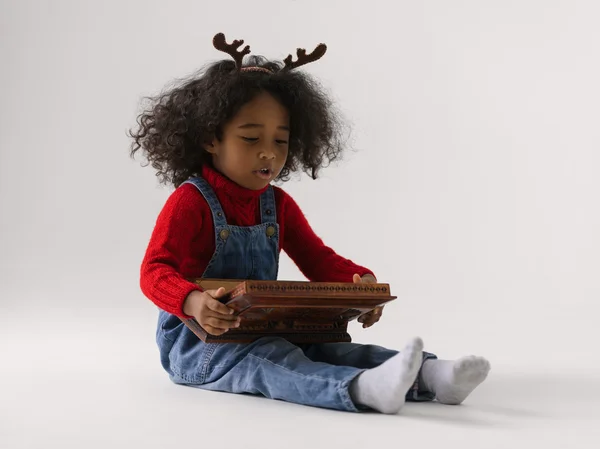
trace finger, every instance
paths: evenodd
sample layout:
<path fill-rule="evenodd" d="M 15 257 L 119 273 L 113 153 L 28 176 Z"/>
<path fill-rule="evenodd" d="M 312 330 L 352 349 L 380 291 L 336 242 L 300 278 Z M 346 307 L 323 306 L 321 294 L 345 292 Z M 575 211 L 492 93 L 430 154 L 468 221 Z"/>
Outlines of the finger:
<path fill-rule="evenodd" d="M 369 318 L 369 313 L 366 313 L 366 314 L 359 316 L 359 318 L 357 320 L 358 322 L 363 323 Z"/>
<path fill-rule="evenodd" d="M 380 317 L 376 315 L 368 316 L 364 323 L 365 324 L 369 326 L 373 325 L 374 324 L 379 321 Z"/>
<path fill-rule="evenodd" d="M 212 317 L 208 317 L 204 320 L 204 324 L 217 329 L 226 330 L 233 328 L 239 327 L 239 321 L 231 321 L 223 320 L 216 318 Z"/>
<path fill-rule="evenodd" d="M 362 319 L 372 317 L 375 315 L 376 315 L 376 309 L 374 309 L 367 312 L 366 312 L 362 315 L 361 316 Z"/>
<path fill-rule="evenodd" d="M 381 312 L 380 313 L 376 313 L 372 315 L 372 319 L 375 321 L 379 321 L 382 315 Z"/>
<path fill-rule="evenodd" d="M 234 310 L 228 307 L 216 299 L 211 299 L 206 302 L 208 309 L 219 314 L 228 315 L 234 314 Z"/>
<path fill-rule="evenodd" d="M 207 290 L 206 293 L 207 293 L 214 298 L 219 298 L 224 295 L 226 291 L 224 287 L 221 287 L 215 290 Z"/>
<path fill-rule="evenodd" d="M 227 320 L 220 319 L 217 317 L 205 317 L 204 322 L 205 323 L 210 326 L 218 329 L 222 329 L 227 330 L 233 328 L 239 327 L 240 320 L 231 321 Z"/>
<path fill-rule="evenodd" d="M 361 275 L 355 274 L 353 276 L 353 282 L 356 283 L 361 283 L 362 281 L 361 277 L 359 276 Z"/>
<path fill-rule="evenodd" d="M 213 318 L 221 320 L 235 322 L 240 320 L 239 316 L 229 314 L 227 315 L 212 311 L 209 311 L 205 313 L 204 317 L 207 318 Z"/>
<path fill-rule="evenodd" d="M 365 327 L 366 325 L 366 327 L 370 326 L 376 322 L 376 320 L 370 319 L 363 321 L 363 327 Z"/>
<path fill-rule="evenodd" d="M 381 307 L 377 307 L 370 312 L 369 312 L 371 316 L 381 316 L 383 309 L 383 307 L 379 306 Z"/>
<path fill-rule="evenodd" d="M 363 325 L 364 328 L 371 327 L 371 326 L 379 321 L 380 320 L 376 319 L 374 320 L 370 320 L 365 322 Z"/>
<path fill-rule="evenodd" d="M 203 325 L 204 330 L 211 335 L 216 336 L 222 335 L 228 331 L 226 330 L 213 328 L 212 326 L 207 325 Z"/>

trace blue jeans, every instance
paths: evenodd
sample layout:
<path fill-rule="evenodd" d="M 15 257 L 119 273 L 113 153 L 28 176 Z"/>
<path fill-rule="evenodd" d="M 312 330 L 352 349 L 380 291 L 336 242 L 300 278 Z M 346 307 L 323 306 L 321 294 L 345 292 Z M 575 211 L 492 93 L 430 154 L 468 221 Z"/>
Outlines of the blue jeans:
<path fill-rule="evenodd" d="M 157 335 L 163 365 L 173 382 L 215 391 L 261 395 L 266 397 L 304 405 L 354 412 L 365 410 L 353 402 L 349 390 L 350 383 L 363 371 L 379 365 L 399 352 L 378 346 L 352 343 L 337 343 L 296 345 L 277 337 L 265 337 L 248 344 L 203 343 L 185 327 L 173 334 L 174 340 L 169 339 L 169 333 L 159 329 Z M 432 400 L 434 396 L 431 392 L 422 391 L 416 382 L 407 394 L 408 401 L 423 401 Z M 435 358 L 434 354 L 424 353 L 424 359 Z"/>

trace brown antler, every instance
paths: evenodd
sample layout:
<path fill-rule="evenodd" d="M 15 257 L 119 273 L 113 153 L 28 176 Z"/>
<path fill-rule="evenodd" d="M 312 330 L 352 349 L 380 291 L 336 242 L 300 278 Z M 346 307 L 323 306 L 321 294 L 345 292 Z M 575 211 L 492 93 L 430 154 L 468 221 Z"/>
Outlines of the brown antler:
<path fill-rule="evenodd" d="M 250 48 L 247 44 L 242 51 L 237 50 L 244 42 L 244 40 L 234 40 L 233 43 L 229 44 L 226 41 L 224 33 L 219 33 L 213 37 L 213 44 L 216 49 L 224 52 L 230 55 L 235 61 L 239 70 L 242 66 L 243 57 L 250 53 Z"/>
<path fill-rule="evenodd" d="M 313 52 L 307 55 L 305 49 L 297 48 L 297 61 L 292 61 L 292 56 L 291 54 L 284 60 L 285 64 L 285 69 L 290 70 L 315 61 L 321 58 L 325 53 L 327 49 L 326 44 L 319 44 Z"/>

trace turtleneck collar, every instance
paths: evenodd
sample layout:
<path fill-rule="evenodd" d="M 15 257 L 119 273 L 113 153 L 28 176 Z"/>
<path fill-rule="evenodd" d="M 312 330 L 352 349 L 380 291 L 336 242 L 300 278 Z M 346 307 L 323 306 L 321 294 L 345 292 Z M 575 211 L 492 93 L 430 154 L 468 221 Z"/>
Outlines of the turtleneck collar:
<path fill-rule="evenodd" d="M 218 195 L 224 194 L 235 202 L 246 201 L 252 200 L 257 198 L 268 189 L 268 185 L 260 190 L 253 190 L 245 188 L 234 182 L 212 167 L 213 166 L 205 165 L 202 168 L 202 177 L 208 182 Z"/>

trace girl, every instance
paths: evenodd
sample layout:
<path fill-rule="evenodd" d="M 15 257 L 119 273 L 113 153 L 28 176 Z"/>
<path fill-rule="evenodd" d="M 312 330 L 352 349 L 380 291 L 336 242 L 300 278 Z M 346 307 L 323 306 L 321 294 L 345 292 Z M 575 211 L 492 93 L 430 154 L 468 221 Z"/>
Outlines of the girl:
<path fill-rule="evenodd" d="M 255 394 L 305 405 L 348 411 L 372 410 L 384 413 L 397 413 L 407 401 L 438 401 L 445 404 L 460 404 L 486 377 L 491 365 L 481 357 L 466 357 L 456 361 L 438 360 L 435 355 L 423 351 L 423 343 L 418 337 L 408 342 L 401 352 L 377 346 L 346 343 L 295 345 L 281 338 L 262 338 L 250 344 L 205 344 L 178 319 L 194 317 L 208 333 L 219 336 L 240 323 L 218 299 L 226 291 L 222 288 L 206 291 L 185 279 L 200 278 L 277 280 L 279 252 L 284 249 L 309 281 L 376 283 L 374 272 L 338 255 L 315 234 L 294 199 L 271 182 L 288 180 L 290 174 L 302 169 L 315 179 L 319 168 L 341 155 L 340 127 L 328 98 L 311 77 L 295 69 L 322 57 L 327 49 L 322 43 L 310 54 L 299 48 L 296 61 L 290 56 L 281 63 L 252 56 L 245 65 L 241 61 L 250 51 L 248 45 L 240 51 L 242 40 L 229 44 L 222 33 L 213 39 L 214 46 L 233 58 L 210 65 L 204 73 L 153 99 L 152 106 L 138 117 L 138 129 L 130 133 L 133 139 L 131 156 L 141 148 L 162 182 L 176 187 L 158 217 L 141 268 L 141 290 L 159 309 L 156 337 L 162 365 L 173 382 L 218 391 Z M 359 318 L 365 328 L 380 320 L 381 307 Z"/>

